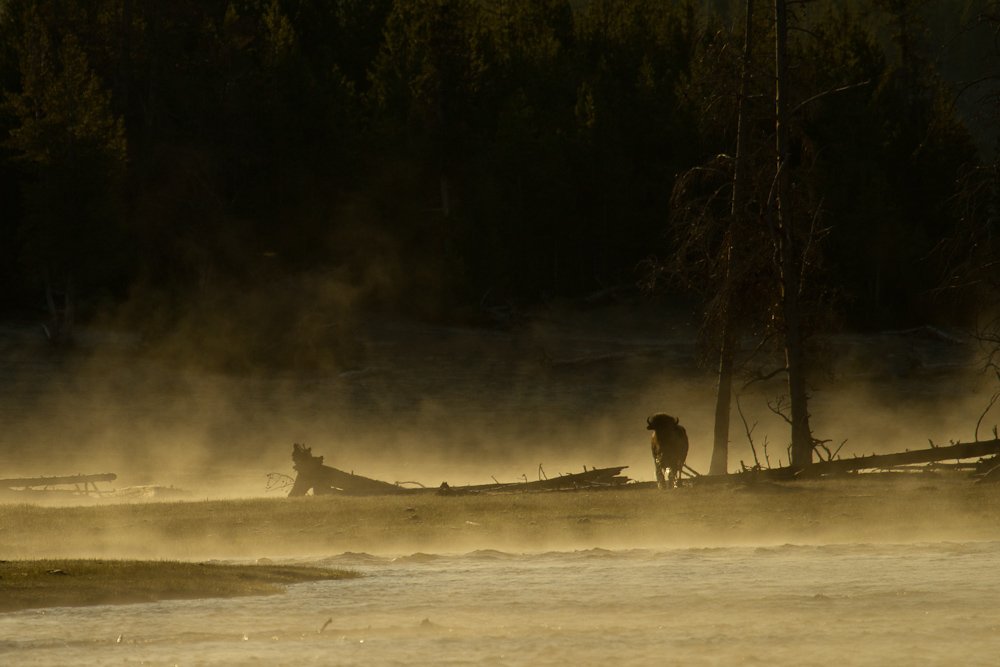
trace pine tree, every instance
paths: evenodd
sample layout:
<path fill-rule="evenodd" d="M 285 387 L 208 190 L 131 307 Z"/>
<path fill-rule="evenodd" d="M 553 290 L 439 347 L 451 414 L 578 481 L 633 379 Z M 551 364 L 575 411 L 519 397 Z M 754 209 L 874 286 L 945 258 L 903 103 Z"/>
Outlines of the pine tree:
<path fill-rule="evenodd" d="M 126 158 L 126 144 L 123 123 L 111 113 L 110 95 L 91 69 L 74 33 L 63 35 L 56 44 L 37 4 L 24 15 L 24 27 L 17 46 L 22 84 L 22 92 L 8 95 L 6 103 L 21 124 L 11 132 L 9 144 L 20 158 L 25 216 L 21 230 L 28 263 L 36 269 L 43 283 L 51 319 L 50 338 L 61 346 L 71 343 L 77 290 L 106 276 L 122 259 L 116 251 L 121 237 L 121 194 Z M 56 295 L 62 293 L 62 306 L 57 305 Z"/>

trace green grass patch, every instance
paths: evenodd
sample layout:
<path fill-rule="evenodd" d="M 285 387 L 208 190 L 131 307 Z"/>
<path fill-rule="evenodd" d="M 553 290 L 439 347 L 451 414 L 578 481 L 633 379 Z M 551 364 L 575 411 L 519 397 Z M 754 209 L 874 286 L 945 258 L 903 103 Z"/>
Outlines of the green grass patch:
<path fill-rule="evenodd" d="M 164 600 L 232 597 L 283 593 L 285 585 L 312 581 L 345 579 L 361 576 L 351 571 L 292 565 L 251 565 L 162 561 L 106 560 L 19 560 L 0 562 L 0 612 L 59 606 L 82 606 L 104 604 L 124 604 Z"/>

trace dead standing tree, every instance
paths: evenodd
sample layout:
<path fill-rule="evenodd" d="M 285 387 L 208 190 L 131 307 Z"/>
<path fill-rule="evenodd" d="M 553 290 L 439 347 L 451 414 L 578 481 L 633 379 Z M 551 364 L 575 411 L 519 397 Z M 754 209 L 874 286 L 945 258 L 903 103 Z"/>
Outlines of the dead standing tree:
<path fill-rule="evenodd" d="M 822 202 L 812 195 L 806 151 L 801 145 L 793 156 L 792 118 L 826 96 L 869 85 L 871 81 L 856 81 L 818 92 L 810 91 L 803 85 L 796 106 L 790 108 L 793 91 L 789 76 L 788 53 L 789 10 L 787 0 L 774 0 L 775 49 L 774 54 L 775 109 L 774 116 L 776 160 L 773 181 L 767 207 L 767 219 L 774 247 L 774 254 L 778 269 L 780 293 L 779 324 L 783 338 L 788 394 L 788 411 L 774 410 L 786 419 L 791 428 L 790 467 L 801 472 L 811 465 L 815 448 L 822 443 L 813 437 L 809 421 L 807 382 L 806 343 L 809 315 L 826 311 L 831 294 L 814 284 L 808 285 L 823 273 L 821 243 L 831 230 L 820 225 L 824 216 Z"/>
<path fill-rule="evenodd" d="M 679 176 L 673 190 L 672 227 L 677 250 L 669 263 L 647 262 L 647 287 L 654 287 L 661 275 L 683 288 L 696 291 L 703 296 L 703 325 L 698 338 L 706 362 L 717 364 L 719 380 L 715 416 L 715 434 L 711 472 L 726 473 L 733 379 L 740 371 L 735 361 L 744 338 L 754 336 L 761 342 L 754 354 L 780 342 L 781 361 L 773 372 L 758 371 L 752 375 L 786 375 L 789 408 L 780 412 L 790 425 L 794 465 L 804 467 L 811 463 L 815 442 L 810 431 L 806 385 L 806 334 L 815 315 L 827 308 L 828 295 L 815 284 L 822 267 L 820 246 L 828 230 L 822 228 L 822 208 L 812 193 L 802 151 L 792 155 L 791 117 L 815 100 L 853 85 L 815 94 L 791 109 L 787 59 L 788 12 L 783 0 L 775 1 L 774 23 L 755 26 L 752 0 L 748 0 L 738 81 L 728 73 L 736 69 L 725 53 L 734 51 L 723 43 L 705 56 L 708 75 L 692 93 L 739 100 L 735 157 L 722 155 Z M 760 62 L 754 62 L 753 40 L 755 32 L 773 29 L 776 35 L 772 61 L 763 53 Z M 774 105 L 769 111 L 751 102 L 773 93 Z"/>
<path fill-rule="evenodd" d="M 734 362 L 745 336 L 768 337 L 778 277 L 764 208 L 771 182 L 773 154 L 768 138 L 773 132 L 773 115 L 761 102 L 764 96 L 753 92 L 773 87 L 771 74 L 754 61 L 754 38 L 770 29 L 759 12 L 755 16 L 753 0 L 747 0 L 741 28 L 742 48 L 734 48 L 722 30 L 707 38 L 698 76 L 687 92 L 690 99 L 708 99 L 707 106 L 724 114 L 706 122 L 717 127 L 736 126 L 734 155 L 721 155 L 680 175 L 673 188 L 671 226 L 676 249 L 671 259 L 662 264 L 653 260 L 646 263 L 646 288 L 654 288 L 663 276 L 668 282 L 702 296 L 702 325 L 699 335 L 699 350 L 705 364 L 717 368 L 718 379 L 711 474 L 726 474 L 728 466 L 729 433 L 734 374 L 739 372 Z M 737 108 L 735 123 L 727 110 Z"/>
<path fill-rule="evenodd" d="M 800 304 L 800 294 L 802 286 L 802 263 L 796 247 L 796 235 L 793 222 L 791 179 L 791 149 L 789 125 L 789 87 L 787 61 L 787 43 L 788 25 L 786 0 L 775 0 L 775 126 L 777 158 L 775 181 L 776 224 L 774 218 L 768 219 L 775 234 L 780 276 L 782 325 L 784 333 L 787 378 L 790 403 L 790 417 L 792 441 L 792 466 L 803 470 L 812 463 L 813 440 L 809 424 L 808 403 L 806 388 Z"/>
<path fill-rule="evenodd" d="M 731 305 L 726 303 L 721 324 L 717 399 L 715 412 L 713 452 L 710 467 L 710 474 L 726 474 L 728 470 L 728 455 L 734 359 L 737 340 Z M 747 183 L 746 166 L 750 140 L 749 97 L 754 28 L 753 23 L 753 0 L 746 0 L 744 42 L 738 108 L 736 150 L 734 160 L 731 214 L 734 226 L 744 222 Z M 731 234 L 723 249 L 724 269 L 728 280 L 734 251 Z"/>
<path fill-rule="evenodd" d="M 727 473 L 731 404 L 734 378 L 748 362 L 746 355 L 736 364 L 736 357 L 745 338 L 752 337 L 771 342 L 774 338 L 769 331 L 774 321 L 773 306 L 778 300 L 776 289 L 778 277 L 760 198 L 755 193 L 766 190 L 769 183 L 760 161 L 765 157 L 758 153 L 743 156 L 747 172 L 742 179 L 750 194 L 735 216 L 732 211 L 735 162 L 730 156 L 721 156 L 680 176 L 673 191 L 673 221 L 677 244 L 674 256 L 661 270 L 670 275 L 673 283 L 702 295 L 702 323 L 697 346 L 704 363 L 718 368 L 718 379 L 711 475 Z"/>

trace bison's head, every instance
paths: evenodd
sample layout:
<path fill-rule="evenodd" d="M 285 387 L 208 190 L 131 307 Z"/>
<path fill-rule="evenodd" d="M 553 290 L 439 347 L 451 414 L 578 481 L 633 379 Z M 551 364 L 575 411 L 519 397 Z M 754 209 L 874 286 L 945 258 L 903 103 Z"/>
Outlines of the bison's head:
<path fill-rule="evenodd" d="M 679 423 L 679 419 L 673 417 L 665 413 L 657 413 L 647 418 L 647 430 L 655 430 L 666 427 L 676 427 Z"/>

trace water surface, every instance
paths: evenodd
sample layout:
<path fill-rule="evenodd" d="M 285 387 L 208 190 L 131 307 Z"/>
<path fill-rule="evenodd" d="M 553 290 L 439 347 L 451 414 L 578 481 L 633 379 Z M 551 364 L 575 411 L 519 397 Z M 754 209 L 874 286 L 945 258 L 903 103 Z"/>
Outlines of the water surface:
<path fill-rule="evenodd" d="M 170 601 L 152 604 L 48 609 L 0 615 L 0 665 L 22 665 L 640 665 L 671 664 L 702 665 L 848 665 L 937 664 L 994 665 L 1000 663 L 1000 614 L 995 601 L 1000 585 L 1000 542 L 968 542 L 901 545 L 863 544 L 695 549 L 554 552 L 522 554 L 483 551 L 461 554 L 412 554 L 395 557 L 348 553 L 311 561 L 321 566 L 353 568 L 367 575 L 363 579 L 291 585 L 285 595 L 229 600 Z"/>

